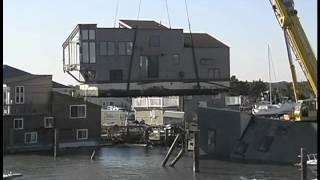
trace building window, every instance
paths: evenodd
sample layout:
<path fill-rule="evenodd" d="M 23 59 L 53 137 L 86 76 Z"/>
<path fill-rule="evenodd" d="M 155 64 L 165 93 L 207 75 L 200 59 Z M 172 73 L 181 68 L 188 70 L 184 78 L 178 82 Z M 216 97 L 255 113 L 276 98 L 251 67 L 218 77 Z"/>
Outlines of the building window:
<path fill-rule="evenodd" d="M 211 68 L 213 69 L 209 69 L 208 72 L 208 78 L 211 79 L 219 79 L 220 77 L 220 69 L 216 68 Z"/>
<path fill-rule="evenodd" d="M 82 60 L 81 62 L 85 63 L 89 63 L 89 47 L 88 42 L 82 42 L 82 45 L 81 50 L 82 56 L 81 60 Z"/>
<path fill-rule="evenodd" d="M 24 102 L 24 87 L 22 86 L 16 86 L 15 89 L 15 103 L 18 104 L 23 104 Z"/>
<path fill-rule="evenodd" d="M 84 40 L 88 40 L 88 30 L 81 30 L 81 39 Z"/>
<path fill-rule="evenodd" d="M 44 127 L 47 128 L 53 128 L 53 117 L 44 117 Z"/>
<path fill-rule="evenodd" d="M 214 129 L 208 129 L 208 151 L 211 152 L 216 148 L 216 130 Z"/>
<path fill-rule="evenodd" d="M 115 43 L 113 42 L 108 42 L 107 45 L 107 55 L 110 55 L 108 56 L 113 55 L 115 54 Z"/>
<path fill-rule="evenodd" d="M 89 40 L 95 40 L 95 30 L 89 30 Z"/>
<path fill-rule="evenodd" d="M 149 47 L 160 47 L 160 36 L 158 35 L 151 35 L 149 39 Z"/>
<path fill-rule="evenodd" d="M 131 42 L 119 42 L 119 55 L 131 55 L 132 53 L 133 43 Z"/>
<path fill-rule="evenodd" d="M 37 143 L 37 132 L 26 132 L 25 135 L 25 142 L 24 140 L 25 144 L 30 144 Z"/>
<path fill-rule="evenodd" d="M 123 75 L 122 70 L 110 70 L 110 75 L 109 73 L 110 78 L 109 76 L 110 81 L 119 81 L 123 80 Z"/>
<path fill-rule="evenodd" d="M 140 56 L 140 67 L 142 70 L 142 71 L 147 73 L 149 79 L 150 78 L 158 78 L 159 76 L 159 65 L 158 56 Z"/>
<path fill-rule="evenodd" d="M 173 64 L 176 65 L 180 64 L 180 58 L 178 54 L 174 54 L 172 57 Z"/>
<path fill-rule="evenodd" d="M 23 122 L 23 118 L 18 118 L 14 119 L 14 126 L 13 124 L 14 129 L 23 129 L 23 124 L 24 126 Z"/>
<path fill-rule="evenodd" d="M 77 133 L 76 131 L 77 134 L 76 139 L 79 140 L 87 140 L 88 138 L 88 129 L 77 129 Z"/>
<path fill-rule="evenodd" d="M 100 42 L 99 47 L 99 55 L 107 55 L 107 42 Z"/>
<path fill-rule="evenodd" d="M 96 58 L 95 51 L 95 42 L 90 42 L 90 50 L 89 48 L 90 52 L 90 56 L 89 63 L 95 63 L 96 61 L 95 56 Z"/>
<path fill-rule="evenodd" d="M 70 105 L 70 118 L 86 118 L 86 105 Z"/>
<path fill-rule="evenodd" d="M 214 64 L 214 60 L 210 58 L 201 58 L 200 60 L 200 64 L 205 65 L 210 65 Z"/>

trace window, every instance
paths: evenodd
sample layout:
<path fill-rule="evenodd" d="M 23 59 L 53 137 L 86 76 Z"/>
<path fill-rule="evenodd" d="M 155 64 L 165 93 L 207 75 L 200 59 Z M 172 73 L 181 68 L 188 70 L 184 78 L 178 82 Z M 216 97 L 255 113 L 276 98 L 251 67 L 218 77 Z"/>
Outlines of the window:
<path fill-rule="evenodd" d="M 172 57 L 173 64 L 178 65 L 180 62 L 180 58 L 178 54 L 174 54 Z"/>
<path fill-rule="evenodd" d="M 25 144 L 30 144 L 37 143 L 37 132 L 26 132 L 25 135 L 25 142 L 24 140 Z"/>
<path fill-rule="evenodd" d="M 23 129 L 23 124 L 24 126 L 23 122 L 23 118 L 18 118 L 14 119 L 14 126 L 13 124 L 14 129 Z"/>
<path fill-rule="evenodd" d="M 159 74 L 159 67 L 158 56 L 150 56 L 149 55 L 147 64 L 148 70 L 147 68 L 148 78 L 158 78 Z"/>
<path fill-rule="evenodd" d="M 88 139 L 88 129 L 77 129 L 76 133 L 77 133 L 76 139 L 79 140 L 84 140 Z"/>
<path fill-rule="evenodd" d="M 44 117 L 44 127 L 47 128 L 53 128 L 53 117 Z"/>
<path fill-rule="evenodd" d="M 132 53 L 133 43 L 131 42 L 119 42 L 119 55 L 131 55 Z"/>
<path fill-rule="evenodd" d="M 107 55 L 114 55 L 115 53 L 115 43 L 113 42 L 108 42 L 107 45 Z"/>
<path fill-rule="evenodd" d="M 88 30 L 81 30 L 81 39 L 84 40 L 88 40 Z"/>
<path fill-rule="evenodd" d="M 95 30 L 89 30 L 89 40 L 95 40 Z"/>
<path fill-rule="evenodd" d="M 149 39 L 149 47 L 160 47 L 160 36 L 158 35 L 151 35 Z"/>
<path fill-rule="evenodd" d="M 110 75 L 109 73 L 110 78 L 109 76 L 110 81 L 119 81 L 123 80 L 123 77 L 122 70 L 110 70 Z"/>
<path fill-rule="evenodd" d="M 89 59 L 90 63 L 95 63 L 96 62 L 95 57 L 95 42 L 90 42 L 90 61 Z"/>
<path fill-rule="evenodd" d="M 86 118 L 86 105 L 71 105 L 70 108 L 70 118 Z"/>
<path fill-rule="evenodd" d="M 132 53 L 133 43 L 131 42 L 127 42 L 126 45 L 126 53 L 127 55 L 131 55 Z"/>
<path fill-rule="evenodd" d="M 99 55 L 107 55 L 107 42 L 100 42 L 99 51 Z"/>
<path fill-rule="evenodd" d="M 89 54 L 88 47 L 89 49 L 88 44 L 88 42 L 82 42 L 82 48 L 81 46 L 82 52 L 82 62 L 85 63 L 89 63 Z"/>
<path fill-rule="evenodd" d="M 16 86 L 15 89 L 15 103 L 18 104 L 23 104 L 24 102 L 24 87 L 22 86 Z"/>

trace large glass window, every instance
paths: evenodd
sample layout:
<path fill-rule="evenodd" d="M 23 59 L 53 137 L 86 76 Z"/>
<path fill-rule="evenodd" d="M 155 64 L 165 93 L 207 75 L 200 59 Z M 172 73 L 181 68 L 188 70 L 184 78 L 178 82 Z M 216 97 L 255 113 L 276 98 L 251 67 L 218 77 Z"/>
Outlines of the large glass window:
<path fill-rule="evenodd" d="M 91 63 L 95 63 L 96 62 L 95 55 L 95 42 L 90 42 L 90 58 L 89 62 Z"/>
<path fill-rule="evenodd" d="M 15 103 L 18 104 L 23 104 L 24 102 L 24 87 L 22 86 L 16 86 L 15 89 Z"/>
<path fill-rule="evenodd" d="M 126 55 L 126 53 L 125 46 L 126 46 L 125 42 L 119 42 L 119 55 Z"/>
<path fill-rule="evenodd" d="M 107 42 L 100 42 L 99 53 L 101 55 L 107 55 Z"/>
<path fill-rule="evenodd" d="M 95 30 L 89 30 L 89 40 L 95 40 Z"/>
<path fill-rule="evenodd" d="M 115 43 L 113 42 L 108 42 L 107 45 L 107 49 L 108 47 L 107 51 L 107 55 L 114 55 L 115 53 Z"/>
<path fill-rule="evenodd" d="M 88 30 L 81 30 L 81 39 L 84 40 L 88 40 Z"/>
<path fill-rule="evenodd" d="M 71 105 L 70 108 L 70 118 L 86 118 L 86 105 Z"/>
<path fill-rule="evenodd" d="M 82 42 L 82 63 L 89 63 L 89 57 L 88 46 L 88 42 Z"/>
<path fill-rule="evenodd" d="M 132 42 L 119 42 L 119 55 L 130 55 L 132 54 L 133 44 Z"/>

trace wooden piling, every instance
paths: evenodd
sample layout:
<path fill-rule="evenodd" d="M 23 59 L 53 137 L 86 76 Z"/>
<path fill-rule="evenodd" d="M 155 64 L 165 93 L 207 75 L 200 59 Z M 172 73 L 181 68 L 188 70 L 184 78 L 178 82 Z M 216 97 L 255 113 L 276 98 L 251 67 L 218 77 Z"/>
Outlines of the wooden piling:
<path fill-rule="evenodd" d="M 54 128 L 54 158 L 56 158 L 58 149 L 58 129 L 56 128 Z"/>
<path fill-rule="evenodd" d="M 301 170 L 300 179 L 303 180 L 307 180 L 307 167 L 305 153 L 304 148 L 301 148 L 300 151 L 300 160 Z"/>
<path fill-rule="evenodd" d="M 197 131 L 195 131 L 193 132 L 194 136 L 194 143 L 193 158 L 193 172 L 195 173 L 199 173 L 199 132 Z"/>
<path fill-rule="evenodd" d="M 184 147 L 182 147 L 179 153 L 176 157 L 169 165 L 170 167 L 174 167 L 174 166 L 176 163 L 182 156 L 184 152 Z"/>
<path fill-rule="evenodd" d="M 162 162 L 162 166 L 164 167 L 168 160 L 170 156 L 171 155 L 176 143 L 177 143 L 178 138 L 179 140 L 180 134 L 178 134 L 175 139 L 170 148 L 165 158 Z"/>

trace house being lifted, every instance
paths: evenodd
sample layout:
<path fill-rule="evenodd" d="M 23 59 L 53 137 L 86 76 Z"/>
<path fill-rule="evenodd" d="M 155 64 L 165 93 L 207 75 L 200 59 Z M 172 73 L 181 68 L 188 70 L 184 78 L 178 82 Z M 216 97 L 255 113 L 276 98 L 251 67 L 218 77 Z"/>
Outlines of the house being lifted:
<path fill-rule="evenodd" d="M 153 21 L 119 20 L 119 28 L 101 28 L 94 24 L 78 24 L 63 44 L 63 69 L 80 83 L 85 96 L 154 96 L 212 94 L 216 94 L 229 88 L 230 68 L 229 47 L 216 39 L 205 33 L 184 33 L 182 29 L 172 29 Z"/>

